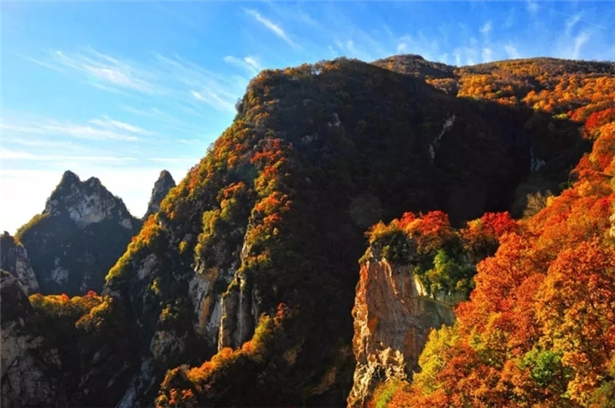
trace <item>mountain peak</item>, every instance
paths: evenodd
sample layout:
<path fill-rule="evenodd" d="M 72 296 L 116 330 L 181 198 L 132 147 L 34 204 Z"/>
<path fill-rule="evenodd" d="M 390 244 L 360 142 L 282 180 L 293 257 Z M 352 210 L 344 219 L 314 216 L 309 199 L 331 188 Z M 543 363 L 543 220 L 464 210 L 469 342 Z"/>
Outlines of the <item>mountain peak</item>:
<path fill-rule="evenodd" d="M 53 216 L 68 216 L 79 228 L 108 219 L 117 219 L 124 228 L 132 228 L 131 221 L 132 217 L 121 199 L 115 196 L 104 187 L 98 178 L 92 177 L 82 182 L 78 176 L 68 169 L 63 175 L 61 180 L 48 199 L 44 212 Z"/>
<path fill-rule="evenodd" d="M 63 174 L 60 182 L 58 186 L 66 185 L 68 186 L 81 183 L 81 181 L 78 175 L 73 172 L 69 170 L 66 170 Z"/>
<path fill-rule="evenodd" d="M 159 175 L 159 177 L 155 183 L 152 191 L 151 196 L 146 213 L 143 218 L 146 219 L 151 215 L 155 213 L 160 209 L 160 205 L 162 201 L 166 196 L 170 189 L 176 186 L 176 184 L 171 174 L 166 170 L 162 170 Z"/>

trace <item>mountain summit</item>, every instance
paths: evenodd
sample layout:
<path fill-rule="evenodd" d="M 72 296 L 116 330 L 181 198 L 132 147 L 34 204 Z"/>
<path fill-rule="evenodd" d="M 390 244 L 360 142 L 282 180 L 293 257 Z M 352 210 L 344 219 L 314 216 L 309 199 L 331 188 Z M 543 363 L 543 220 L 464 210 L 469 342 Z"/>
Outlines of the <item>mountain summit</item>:
<path fill-rule="evenodd" d="M 70 171 L 66 171 L 63 175 L 60 182 L 50 196 L 47 201 L 43 215 L 47 214 L 58 217 L 68 217 L 79 228 L 84 228 L 91 224 L 97 223 L 102 221 L 115 220 L 123 227 L 129 230 L 133 229 L 134 218 L 128 211 L 122 200 L 112 194 L 103 186 L 98 178 L 92 177 L 82 182 L 77 175 Z"/>
<path fill-rule="evenodd" d="M 99 179 L 92 177 L 83 182 L 74 172 L 66 171 L 55 189 L 47 200 L 44 211 L 35 217 L 18 231 L 17 237 L 28 251 L 32 267 L 40 285 L 40 293 L 66 293 L 70 295 L 85 294 L 88 290 L 101 291 L 106 273 L 125 249 L 131 238 L 140 228 L 141 222 L 130 214 L 122 200 L 111 193 L 103 186 Z"/>

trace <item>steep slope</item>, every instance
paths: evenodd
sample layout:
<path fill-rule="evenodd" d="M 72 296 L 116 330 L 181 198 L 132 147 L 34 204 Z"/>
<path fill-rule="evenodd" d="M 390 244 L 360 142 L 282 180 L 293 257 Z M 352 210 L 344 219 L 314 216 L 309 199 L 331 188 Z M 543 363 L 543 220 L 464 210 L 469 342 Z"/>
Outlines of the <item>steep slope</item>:
<path fill-rule="evenodd" d="M 173 362 L 199 364 L 219 351 L 213 361 L 192 369 L 182 365 L 168 374 L 158 399 L 160 406 L 173 405 L 183 398 L 199 405 L 245 405 L 255 400 L 268 407 L 288 404 L 341 405 L 350 389 L 352 361 L 348 352 L 352 330 L 350 313 L 356 277 L 355 262 L 360 255 L 365 227 L 380 219 L 390 219 L 407 207 L 416 210 L 445 209 L 455 223 L 481 215 L 486 210 L 504 210 L 515 200 L 514 188 L 531 174 L 531 147 L 553 133 L 543 131 L 551 122 L 560 139 L 543 166 L 572 166 L 584 149 L 575 124 L 498 104 L 453 98 L 412 77 L 356 61 L 341 59 L 309 66 L 262 73 L 251 82 L 233 125 L 217 140 L 212 150 L 162 202 L 160 211 L 146 223 L 142 231 L 108 275 L 106 292 L 130 305 L 142 343 L 142 365 L 121 405 L 144 404 L 157 392 L 157 384 Z M 267 323 L 277 315 L 283 334 Z M 189 346 L 192 341 L 208 346 L 195 350 Z M 523 127 L 532 118 L 542 126 Z M 257 331 L 260 341 L 249 341 Z"/>
<path fill-rule="evenodd" d="M 39 283 L 41 293 L 64 293 L 71 295 L 83 294 L 90 290 L 101 291 L 106 273 L 124 251 L 132 236 L 136 234 L 140 228 L 142 222 L 130 215 L 121 199 L 114 196 L 94 177 L 83 182 L 73 173 L 67 170 L 47 201 L 44 211 L 18 230 L 16 237 L 28 251 L 32 267 Z"/>
<path fill-rule="evenodd" d="M 172 188 L 176 186 L 176 184 L 172 176 L 167 170 L 162 170 L 159 177 L 155 183 L 151 194 L 146 213 L 143 217 L 143 220 L 147 220 L 149 216 L 156 213 L 160 209 L 160 205 L 162 201 L 166 196 L 170 190 Z"/>
<path fill-rule="evenodd" d="M 11 236 L 8 232 L 4 232 L 0 238 L 0 269 L 10 273 L 19 280 L 27 294 L 35 293 L 39 291 L 39 285 L 29 260 L 27 252 L 24 247 Z"/>

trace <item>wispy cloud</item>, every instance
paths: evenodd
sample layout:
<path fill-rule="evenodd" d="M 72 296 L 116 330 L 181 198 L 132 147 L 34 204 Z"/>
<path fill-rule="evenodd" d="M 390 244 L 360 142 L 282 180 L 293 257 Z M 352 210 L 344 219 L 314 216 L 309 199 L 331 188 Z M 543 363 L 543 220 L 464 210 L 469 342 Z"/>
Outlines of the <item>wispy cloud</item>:
<path fill-rule="evenodd" d="M 192 107 L 198 109 L 198 102 L 203 102 L 220 111 L 234 113 L 234 105 L 238 97 L 244 92 L 248 82 L 244 77 L 238 76 L 221 75 L 200 66 L 177 55 L 171 58 L 156 54 L 155 56 L 164 71 L 175 80 L 172 96 Z"/>
<path fill-rule="evenodd" d="M 259 62 L 254 57 L 250 56 L 245 57 L 242 59 L 232 56 L 224 56 L 224 61 L 230 64 L 244 69 L 248 71 L 253 75 L 257 74 L 263 69 Z"/>
<path fill-rule="evenodd" d="M 50 50 L 51 61 L 42 63 L 30 57 L 33 62 L 55 69 L 61 69 L 70 70 L 83 76 L 94 85 L 116 89 L 125 89 L 135 91 L 146 94 L 151 94 L 160 93 L 160 90 L 150 81 L 149 74 L 145 71 L 140 70 L 136 68 L 131 64 L 96 51 L 92 49 L 88 49 L 84 53 L 67 53 L 57 50 Z"/>
<path fill-rule="evenodd" d="M 301 48 L 298 44 L 291 40 L 287 34 L 284 30 L 280 25 L 276 24 L 267 18 L 261 15 L 260 13 L 253 9 L 246 9 L 245 11 L 253 17 L 260 23 L 273 33 L 278 37 L 286 42 L 290 45 L 295 48 Z"/>
<path fill-rule="evenodd" d="M 409 35 L 405 35 L 400 38 L 396 49 L 398 53 L 408 53 L 420 55 L 429 60 L 439 60 L 440 49 L 438 41 L 435 39 L 430 39 L 421 33 L 415 36 Z"/>
<path fill-rule="evenodd" d="M 61 149 L 73 151 L 81 151 L 88 150 L 82 146 L 69 141 L 49 140 L 41 138 L 32 137 L 30 134 L 28 138 L 12 137 L 7 137 L 3 135 L 3 142 L 7 144 L 32 147 L 36 148 L 57 149 Z"/>
<path fill-rule="evenodd" d="M 98 140 L 138 141 L 140 138 L 132 134 L 128 134 L 100 126 L 94 123 L 90 124 L 81 124 L 69 122 L 63 122 L 52 119 L 34 117 L 28 118 L 19 118 L 15 119 L 8 117 L 4 117 L 0 127 L 6 135 L 13 136 L 18 134 L 27 135 L 40 135 L 70 137 L 79 139 Z"/>
<path fill-rule="evenodd" d="M 580 21 L 583 14 L 584 13 L 580 12 L 571 16 L 571 17 L 566 20 L 566 28 L 567 32 L 570 32 L 579 21 Z"/>
<path fill-rule="evenodd" d="M 482 51 L 482 62 L 488 62 L 492 61 L 492 51 L 489 47 L 485 47 Z"/>
<path fill-rule="evenodd" d="M 503 24 L 503 28 L 507 29 L 511 27 L 515 24 L 515 8 L 511 8 L 506 15 L 506 18 Z"/>
<path fill-rule="evenodd" d="M 5 160 L 21 160 L 36 161 L 59 162 L 72 161 L 95 162 L 118 162 L 135 161 L 136 159 L 132 157 L 97 156 L 99 155 L 88 156 L 76 155 L 44 155 L 34 154 L 29 152 L 17 151 L 7 148 L 3 148 L 0 152 L 0 159 Z"/>
<path fill-rule="evenodd" d="M 154 133 L 137 126 L 132 125 L 128 123 L 119 121 L 112 119 L 105 115 L 100 119 L 93 119 L 88 122 L 108 129 L 118 129 L 122 131 L 126 131 L 139 134 L 146 135 L 150 135 Z"/>
<path fill-rule="evenodd" d="M 574 40 L 574 47 L 572 55 L 572 59 L 578 59 L 581 49 L 586 42 L 590 39 L 590 35 L 589 34 L 585 32 L 581 32 Z"/>
<path fill-rule="evenodd" d="M 40 66 L 60 72 L 64 73 L 66 71 L 65 70 L 53 64 L 54 63 L 50 63 L 28 56 L 19 54 L 19 57 L 31 62 Z"/>
<path fill-rule="evenodd" d="M 217 110 L 229 113 L 234 112 L 234 103 L 243 93 L 249 80 L 239 75 L 224 75 L 205 69 L 198 64 L 184 59 L 178 55 L 166 56 L 154 53 L 154 61 L 131 62 L 88 48 L 83 52 L 50 51 L 45 61 L 36 58 L 26 57 L 30 61 L 51 69 L 56 69 L 75 74 L 85 80 L 91 85 L 103 90 L 130 95 L 164 98 L 165 104 L 198 117 L 202 117 L 200 111 L 205 103 Z M 128 124 L 107 118 L 89 122 L 105 129 L 112 129 L 141 134 L 151 134 L 146 131 Z M 262 68 L 254 56 L 246 56 L 241 62 L 246 69 L 253 73 Z"/>
<path fill-rule="evenodd" d="M 526 2 L 526 7 L 528 11 L 532 14 L 536 14 L 539 8 L 539 6 L 536 1 L 528 0 Z"/>
<path fill-rule="evenodd" d="M 515 59 L 521 58 L 521 56 L 519 52 L 515 46 L 511 45 L 505 45 L 504 48 L 507 54 L 508 58 Z"/>
<path fill-rule="evenodd" d="M 492 24 L 489 20 L 489 22 L 487 22 L 480 28 L 480 32 L 485 36 L 488 36 L 492 29 Z"/>
<path fill-rule="evenodd" d="M 149 118 L 167 128 L 175 130 L 181 134 L 203 137 L 205 133 L 203 129 L 193 123 L 180 119 L 155 107 L 138 109 L 127 105 L 120 105 L 120 108 L 126 112 L 136 115 Z"/>

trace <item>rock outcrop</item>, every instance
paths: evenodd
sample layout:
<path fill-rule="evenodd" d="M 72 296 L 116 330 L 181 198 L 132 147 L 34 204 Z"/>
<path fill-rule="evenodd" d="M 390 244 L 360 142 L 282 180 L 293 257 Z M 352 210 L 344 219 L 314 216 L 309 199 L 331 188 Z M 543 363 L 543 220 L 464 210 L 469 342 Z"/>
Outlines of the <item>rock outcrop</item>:
<path fill-rule="evenodd" d="M 7 271 L 19 280 L 27 294 L 35 293 L 39 291 L 39 285 L 30 263 L 26 249 L 7 232 L 4 232 L 0 238 L 0 269 Z"/>
<path fill-rule="evenodd" d="M 48 214 L 56 217 L 67 216 L 78 228 L 82 229 L 92 224 L 108 220 L 114 220 L 124 228 L 129 230 L 133 228 L 134 219 L 129 213 L 122 200 L 114 196 L 103 186 L 98 178 L 92 177 L 82 183 L 78 176 L 70 171 L 65 171 L 60 182 L 47 201 L 43 215 Z"/>
<path fill-rule="evenodd" d="M 161 202 L 172 188 L 176 186 L 176 184 L 172 176 L 167 170 L 162 170 L 157 180 L 154 185 L 148 205 L 147 210 L 143 218 L 145 220 L 151 215 L 159 211 Z"/>
<path fill-rule="evenodd" d="M 110 193 L 97 178 L 91 178 L 83 182 L 72 172 L 66 171 L 58 185 L 48 199 L 44 211 L 19 230 L 16 236 L 27 251 L 42 294 L 55 293 L 66 293 L 71 296 L 85 293 L 89 290 L 100 292 L 103 286 L 106 273 L 124 251 L 132 236 L 140 229 L 141 221 L 131 215 L 121 199 Z"/>
<path fill-rule="evenodd" d="M 438 300 L 428 296 L 423 286 L 409 268 L 392 265 L 380 255 L 376 248 L 371 248 L 366 261 L 362 264 L 353 312 L 354 328 L 353 348 L 357 362 L 354 374 L 354 383 L 348 399 L 348 406 L 353 407 L 365 407 L 368 399 L 377 385 L 389 379 L 409 379 L 418 366 L 418 358 L 426 342 L 430 329 L 453 324 L 454 318 L 450 303 L 443 299 Z"/>
<path fill-rule="evenodd" d="M 43 406 L 47 407 L 62 406 L 63 396 L 61 390 L 61 365 L 57 350 L 50 347 L 46 340 L 38 331 L 32 322 L 33 310 L 23 287 L 18 279 L 5 271 L 1 271 L 0 282 L 1 338 L 1 407 Z"/>

